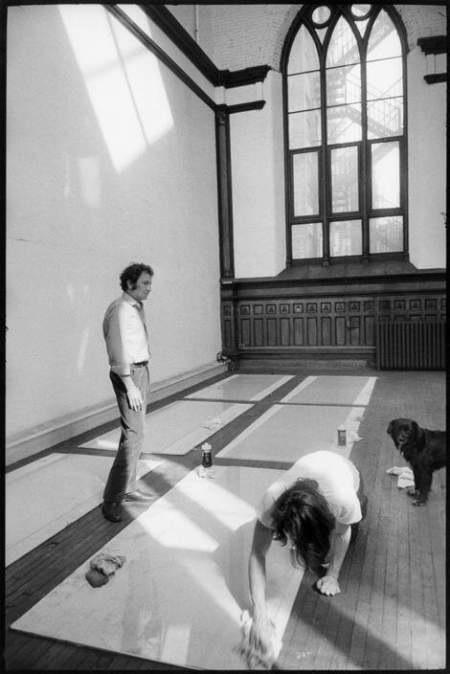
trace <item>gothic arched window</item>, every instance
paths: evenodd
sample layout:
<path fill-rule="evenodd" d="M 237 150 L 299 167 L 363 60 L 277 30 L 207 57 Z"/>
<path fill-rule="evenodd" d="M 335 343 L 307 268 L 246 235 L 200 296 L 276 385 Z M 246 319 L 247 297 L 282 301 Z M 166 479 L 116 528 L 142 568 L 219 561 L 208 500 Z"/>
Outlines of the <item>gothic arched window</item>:
<path fill-rule="evenodd" d="M 344 259 L 366 259 L 380 254 L 390 257 L 407 257 L 406 122 L 405 106 L 406 80 L 406 44 L 404 30 L 395 10 L 388 6 L 361 4 L 329 5 L 303 5 L 289 33 L 283 50 L 282 67 L 284 85 L 287 195 L 287 262 Z"/>

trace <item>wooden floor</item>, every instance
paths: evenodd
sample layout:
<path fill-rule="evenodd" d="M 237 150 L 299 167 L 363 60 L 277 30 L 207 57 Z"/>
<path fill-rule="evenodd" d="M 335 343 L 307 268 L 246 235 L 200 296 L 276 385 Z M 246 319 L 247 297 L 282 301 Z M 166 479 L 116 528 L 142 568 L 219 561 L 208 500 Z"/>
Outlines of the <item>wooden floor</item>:
<path fill-rule="evenodd" d="M 340 669 L 379 670 L 437 668 L 435 652 L 443 646 L 435 642 L 436 626 L 445 631 L 445 513 L 446 487 L 445 470 L 435 473 L 432 493 L 427 507 L 414 508 L 405 493 L 396 487 L 396 478 L 385 473 L 388 468 L 404 463 L 385 432 L 391 418 L 409 416 L 428 428 L 445 428 L 445 374 L 438 372 L 379 372 L 366 369 L 353 374 L 378 376 L 370 404 L 358 431 L 362 439 L 354 445 L 351 458 L 361 470 L 369 500 L 367 517 L 350 549 L 341 573 L 341 595 L 327 599 L 311 589 L 314 578 L 307 573 L 300 587 L 284 637 L 278 668 L 296 670 L 329 670 Z M 134 516 L 116 524 L 106 522 L 97 507 L 6 568 L 5 618 L 6 624 L 4 663 L 6 670 L 100 670 L 179 669 L 139 658 L 92 649 L 16 632 L 8 627 L 128 524 Z M 252 422 L 314 371 L 296 372 L 294 378 L 212 436 L 213 452 L 218 452 Z M 143 480 L 162 495 L 193 468 L 198 456 L 192 452 L 178 458 L 169 470 L 150 473 Z M 106 432 L 112 425 L 106 425 L 76 441 Z M 423 666 L 424 634 L 426 638 L 427 667 Z M 387 635 L 390 644 L 395 633 L 397 648 L 386 647 Z M 53 449 L 71 451 L 71 442 Z M 216 463 L 231 464 L 232 460 L 216 459 Z M 417 635 L 420 635 L 421 653 L 417 652 Z M 334 369 L 329 374 L 341 374 Z"/>

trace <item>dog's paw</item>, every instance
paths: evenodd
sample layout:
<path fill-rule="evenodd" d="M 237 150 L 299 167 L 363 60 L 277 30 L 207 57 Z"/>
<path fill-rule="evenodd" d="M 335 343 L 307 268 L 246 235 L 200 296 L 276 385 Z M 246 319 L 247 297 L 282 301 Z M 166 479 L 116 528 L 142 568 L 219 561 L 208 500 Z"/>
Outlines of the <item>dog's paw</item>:
<path fill-rule="evenodd" d="M 417 506 L 422 506 L 426 505 L 426 500 L 422 499 L 416 499 L 412 501 L 412 505 Z"/>
<path fill-rule="evenodd" d="M 411 497 L 417 497 L 419 496 L 419 492 L 414 488 L 413 487 L 409 487 L 408 489 L 407 487 L 406 493 Z"/>

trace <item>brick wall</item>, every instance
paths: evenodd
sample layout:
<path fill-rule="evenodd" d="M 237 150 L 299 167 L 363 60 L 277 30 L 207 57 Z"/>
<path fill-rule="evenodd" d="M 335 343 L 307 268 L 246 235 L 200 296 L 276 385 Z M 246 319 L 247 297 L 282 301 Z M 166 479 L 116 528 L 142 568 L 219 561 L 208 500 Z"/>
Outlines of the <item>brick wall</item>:
<path fill-rule="evenodd" d="M 251 5 L 221 4 L 219 5 L 198 5 L 198 16 L 199 43 L 218 68 L 234 70 L 262 64 L 266 64 L 278 71 L 282 48 L 288 30 L 301 6 L 297 4 L 265 4 Z M 405 25 L 410 49 L 415 47 L 418 38 L 441 34 L 446 34 L 446 5 L 395 5 Z M 193 6 L 167 6 L 177 19 L 192 36 L 193 33 Z"/>

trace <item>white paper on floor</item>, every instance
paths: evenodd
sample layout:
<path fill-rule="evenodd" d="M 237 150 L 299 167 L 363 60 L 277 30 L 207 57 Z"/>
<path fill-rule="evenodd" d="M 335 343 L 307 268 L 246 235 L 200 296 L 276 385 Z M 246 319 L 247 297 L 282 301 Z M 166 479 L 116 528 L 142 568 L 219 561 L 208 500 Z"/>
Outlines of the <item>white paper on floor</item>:
<path fill-rule="evenodd" d="M 5 556 L 7 565 L 16 560 L 88 512 L 102 501 L 103 490 L 113 459 L 109 457 L 59 453 L 54 453 L 8 473 L 5 477 Z M 161 463 L 162 459 L 139 460 L 138 469 L 139 477 L 153 469 Z"/>
<path fill-rule="evenodd" d="M 264 491 L 279 475 L 281 471 L 246 467 L 215 466 L 215 479 L 200 479 L 194 470 L 110 541 L 100 551 L 127 556 L 124 566 L 102 588 L 92 588 L 84 578 L 90 559 L 12 625 L 15 629 L 80 644 L 188 667 L 229 670 L 246 669 L 237 651 L 240 641 L 240 621 L 242 610 L 250 609 L 248 589 L 248 559 L 255 519 L 255 509 Z M 267 592 L 269 611 L 279 638 L 283 635 L 302 576 L 302 571 L 291 567 L 286 549 L 274 542 L 269 551 L 267 561 Z"/>
<path fill-rule="evenodd" d="M 283 398 L 281 402 L 300 403 L 350 405 L 359 406 L 368 404 L 376 382 L 377 377 L 350 376 L 335 376 L 321 375 L 308 377 Z"/>
<path fill-rule="evenodd" d="M 185 399 L 193 399 L 204 398 L 245 401 L 249 401 L 254 402 L 260 400 L 268 395 L 291 379 L 294 375 L 260 374 L 236 374 L 189 395 Z"/>
<path fill-rule="evenodd" d="M 242 414 L 252 406 L 251 404 L 206 401 L 182 400 L 170 404 L 147 414 L 145 420 L 145 433 L 143 449 L 145 453 L 183 455 L 205 440 L 222 427 Z M 116 450 L 120 437 L 120 427 L 80 445 L 80 447 L 85 448 L 105 450 Z"/>
<path fill-rule="evenodd" d="M 397 485 L 399 489 L 415 486 L 414 475 L 412 469 L 406 466 L 395 466 L 386 470 L 386 473 L 398 476 Z"/>
<path fill-rule="evenodd" d="M 310 452 L 326 449 L 348 456 L 355 441 L 359 440 L 358 431 L 359 425 L 365 411 L 364 407 L 312 405 L 293 405 L 275 404 L 218 453 L 218 457 L 234 458 L 250 460 L 281 461 L 292 463 L 305 454 Z M 346 447 L 337 446 L 337 429 L 341 426 L 345 426 L 347 437 Z"/>

